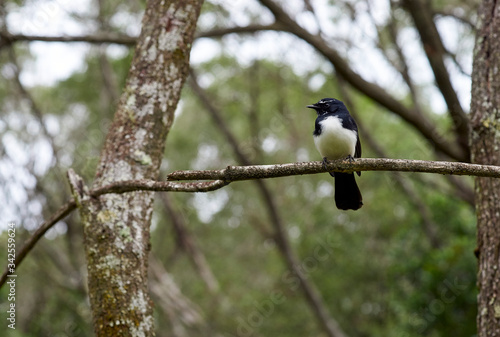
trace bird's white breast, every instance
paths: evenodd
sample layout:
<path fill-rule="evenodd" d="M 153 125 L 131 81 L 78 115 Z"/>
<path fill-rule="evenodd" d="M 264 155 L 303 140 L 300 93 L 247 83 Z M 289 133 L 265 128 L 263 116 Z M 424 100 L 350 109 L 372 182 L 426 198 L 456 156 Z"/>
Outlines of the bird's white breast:
<path fill-rule="evenodd" d="M 356 131 L 343 128 L 341 118 L 334 116 L 330 116 L 320 122 L 321 128 L 321 134 L 317 136 L 314 136 L 315 145 L 322 157 L 326 157 L 331 160 L 341 159 L 350 155 L 354 157 L 357 138 L 357 133 Z"/>

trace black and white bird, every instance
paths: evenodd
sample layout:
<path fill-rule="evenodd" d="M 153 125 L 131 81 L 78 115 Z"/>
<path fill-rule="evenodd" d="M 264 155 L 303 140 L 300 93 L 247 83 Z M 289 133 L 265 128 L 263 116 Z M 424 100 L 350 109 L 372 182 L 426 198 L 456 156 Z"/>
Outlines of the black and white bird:
<path fill-rule="evenodd" d="M 316 147 L 323 158 L 323 163 L 327 164 L 328 160 L 334 160 L 346 158 L 351 160 L 361 157 L 361 145 L 358 134 L 358 129 L 356 124 L 343 102 L 333 98 L 324 98 L 318 102 L 307 107 L 316 110 L 317 114 L 313 136 Z M 363 205 L 360 191 L 356 183 L 354 173 L 349 173 L 329 172 L 335 179 L 335 202 L 338 209 L 345 210 L 357 210 Z M 360 176 L 362 172 L 356 172 Z"/>

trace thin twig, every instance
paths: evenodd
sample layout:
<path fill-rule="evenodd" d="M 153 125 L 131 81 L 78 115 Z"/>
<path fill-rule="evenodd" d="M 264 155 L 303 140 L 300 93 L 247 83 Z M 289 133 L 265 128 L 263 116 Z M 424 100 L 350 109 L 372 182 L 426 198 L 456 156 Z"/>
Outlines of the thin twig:
<path fill-rule="evenodd" d="M 35 245 L 38 241 L 51 227 L 71 213 L 76 207 L 76 202 L 72 199 L 66 203 L 47 220 L 40 225 L 40 226 L 33 234 L 24 244 L 20 250 L 16 255 L 15 265 L 17 269 L 20 264 L 29 252 Z M 6 281 L 8 276 L 16 272 L 7 268 L 0 278 L 0 289 Z"/>

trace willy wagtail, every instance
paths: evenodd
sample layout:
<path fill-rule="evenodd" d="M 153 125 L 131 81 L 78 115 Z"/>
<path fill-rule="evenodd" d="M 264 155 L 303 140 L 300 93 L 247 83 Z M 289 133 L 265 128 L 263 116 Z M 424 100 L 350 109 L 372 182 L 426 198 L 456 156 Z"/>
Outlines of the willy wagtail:
<path fill-rule="evenodd" d="M 316 147 L 323 158 L 323 162 L 326 166 L 328 160 L 335 160 L 345 158 L 352 159 L 361 157 L 361 146 L 358 134 L 358 129 L 356 124 L 343 102 L 332 98 L 324 98 L 318 102 L 307 107 L 316 110 L 317 114 L 313 136 Z M 335 178 L 335 202 L 338 209 L 345 210 L 358 210 L 363 205 L 360 191 L 356 183 L 354 173 L 349 173 L 329 172 Z M 356 172 L 360 176 L 362 172 Z"/>

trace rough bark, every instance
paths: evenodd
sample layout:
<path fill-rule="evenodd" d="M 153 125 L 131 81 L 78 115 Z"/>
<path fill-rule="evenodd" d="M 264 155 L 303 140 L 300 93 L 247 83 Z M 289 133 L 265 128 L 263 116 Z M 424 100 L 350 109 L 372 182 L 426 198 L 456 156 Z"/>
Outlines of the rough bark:
<path fill-rule="evenodd" d="M 472 82 L 471 120 L 471 155 L 473 163 L 496 165 L 500 165 L 500 72 L 500 4 L 495 0 L 484 0 L 479 10 L 479 22 L 474 55 Z M 479 264 L 478 281 L 479 292 L 478 299 L 478 336 L 483 337 L 500 335 L 500 265 L 499 261 L 500 249 L 500 180 L 488 178 L 478 177 L 475 181 L 476 209 L 477 216 Z"/>
<path fill-rule="evenodd" d="M 175 110 L 183 84 L 188 73 L 189 55 L 202 0 L 167 1 L 149 0 L 142 22 L 142 29 L 124 90 L 102 152 L 93 187 L 97 188 L 120 181 L 142 179 L 157 179 L 164 150 L 164 142 L 173 120 Z M 148 291 L 148 277 L 149 229 L 153 207 L 153 192 L 139 191 L 120 194 L 108 194 L 92 198 L 77 176 L 69 176 L 74 196 L 80 211 L 84 228 L 84 237 L 88 268 L 88 278 L 90 301 L 94 323 L 94 329 L 97 336 L 154 336 L 154 329 L 151 302 Z"/>

